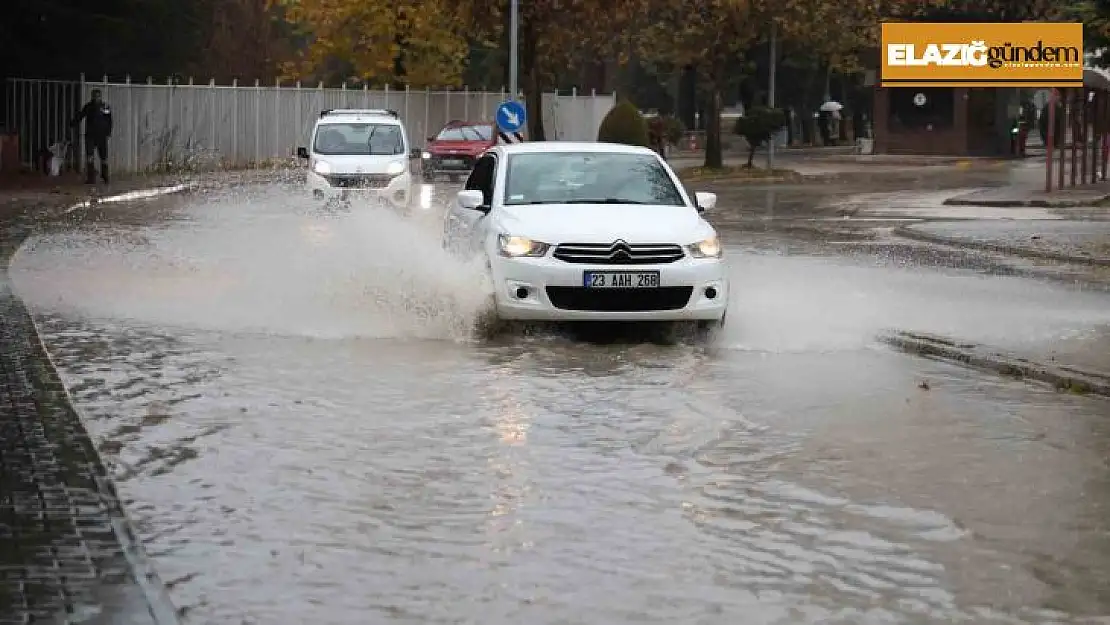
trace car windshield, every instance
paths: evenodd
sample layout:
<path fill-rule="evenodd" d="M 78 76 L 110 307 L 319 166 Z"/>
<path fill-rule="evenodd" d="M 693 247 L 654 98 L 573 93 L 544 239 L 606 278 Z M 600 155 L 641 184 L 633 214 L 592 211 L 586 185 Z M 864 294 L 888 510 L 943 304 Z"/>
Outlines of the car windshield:
<path fill-rule="evenodd" d="M 686 206 L 685 202 L 671 177 L 654 155 L 598 152 L 566 153 L 543 153 L 515 154 L 509 157 L 504 201 L 505 205 L 550 204 L 641 204 L 677 206 Z"/>
<path fill-rule="evenodd" d="M 330 123 L 318 127 L 313 151 L 319 154 L 330 155 L 392 155 L 405 153 L 400 125 L 393 123 Z"/>
<path fill-rule="evenodd" d="M 472 125 L 470 126 L 455 126 L 442 129 L 435 138 L 438 141 L 489 141 L 492 136 L 492 127 L 484 125 Z"/>

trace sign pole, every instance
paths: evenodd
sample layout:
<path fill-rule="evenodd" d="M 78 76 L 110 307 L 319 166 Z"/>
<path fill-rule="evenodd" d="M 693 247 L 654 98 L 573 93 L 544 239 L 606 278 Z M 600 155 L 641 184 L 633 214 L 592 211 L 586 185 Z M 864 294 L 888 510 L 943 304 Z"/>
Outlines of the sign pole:
<path fill-rule="evenodd" d="M 1047 100 L 1047 110 L 1048 120 L 1046 136 L 1046 176 L 1045 189 L 1046 193 L 1051 193 L 1052 189 L 1053 167 L 1053 155 L 1054 135 L 1056 126 L 1055 119 L 1055 113 L 1057 97 L 1057 92 L 1056 88 L 1052 88 L 1049 92 L 1049 96 Z"/>
<path fill-rule="evenodd" d="M 510 70 L 510 99 L 515 101 L 518 97 L 518 42 L 519 20 L 519 0 L 510 0 L 510 52 L 509 56 Z"/>

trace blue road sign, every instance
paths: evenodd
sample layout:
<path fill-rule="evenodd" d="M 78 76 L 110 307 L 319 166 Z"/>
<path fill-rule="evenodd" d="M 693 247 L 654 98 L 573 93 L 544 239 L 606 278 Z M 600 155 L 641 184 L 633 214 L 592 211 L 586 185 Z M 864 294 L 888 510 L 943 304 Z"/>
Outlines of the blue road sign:
<path fill-rule="evenodd" d="M 519 102 L 512 100 L 501 102 L 497 107 L 495 116 L 497 124 L 500 130 L 510 133 L 514 133 L 524 126 L 527 118 L 524 106 Z"/>

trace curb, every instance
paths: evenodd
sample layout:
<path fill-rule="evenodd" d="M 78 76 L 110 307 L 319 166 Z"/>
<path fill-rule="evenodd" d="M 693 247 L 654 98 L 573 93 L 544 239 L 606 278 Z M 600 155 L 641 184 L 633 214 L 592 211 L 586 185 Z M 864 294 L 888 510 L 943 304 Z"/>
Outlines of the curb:
<path fill-rule="evenodd" d="M 945 200 L 942 204 L 950 206 L 982 207 L 999 208 L 1029 207 L 1044 208 L 1071 208 L 1092 206 L 1110 199 L 1110 194 L 1105 194 L 1084 200 L 1047 199 L 1043 200 L 992 200 L 988 199 L 982 200 L 968 200 L 960 199 L 959 196 Z"/>
<path fill-rule="evenodd" d="M 896 331 L 879 337 L 880 341 L 908 353 L 939 359 L 997 373 L 1004 376 L 1045 383 L 1061 391 L 1110 397 L 1110 374 L 1083 370 L 1062 365 L 1048 365 L 976 344 L 959 342 L 941 336 L 900 331 Z"/>
<path fill-rule="evenodd" d="M 1024 247 L 996 244 L 977 241 L 965 240 L 919 232 L 911 226 L 899 226 L 892 231 L 892 235 L 921 242 L 1004 254 L 1037 260 L 1043 260 L 1098 267 L 1110 267 L 1110 258 L 1076 256 L 1032 249 Z"/>
<path fill-rule="evenodd" d="M 89 476 L 95 483 L 100 502 L 107 514 L 111 530 L 131 571 L 131 577 L 141 593 L 150 617 L 156 625 L 177 625 L 181 622 L 178 611 L 169 596 L 167 586 L 158 574 L 136 533 L 134 523 L 128 514 L 99 452 L 93 444 L 85 425 L 87 420 L 77 407 L 69 388 L 62 381 L 58 368 L 44 342 L 37 322 L 13 288 L 8 288 L 6 294 L 27 325 L 34 356 L 42 360 L 49 385 L 57 389 L 56 398 L 65 413 L 69 415 L 70 427 L 88 448 L 96 475 Z M 134 190 L 79 203 L 61 211 L 63 215 L 103 202 L 119 202 L 157 197 L 187 191 L 192 185 L 181 184 L 172 186 Z M 11 246 L 11 253 L 0 259 L 0 274 L 6 278 L 11 262 L 25 245 L 30 228 L 13 229 L 20 242 Z M 25 219 L 25 215 L 12 219 L 15 224 Z"/>

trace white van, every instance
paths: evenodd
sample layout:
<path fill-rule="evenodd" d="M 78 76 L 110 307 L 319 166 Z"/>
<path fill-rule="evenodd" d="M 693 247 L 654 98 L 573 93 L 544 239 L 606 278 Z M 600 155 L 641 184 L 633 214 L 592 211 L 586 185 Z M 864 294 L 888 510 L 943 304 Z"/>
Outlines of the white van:
<path fill-rule="evenodd" d="M 380 109 L 328 109 L 321 112 L 313 128 L 310 147 L 299 147 L 296 154 L 309 162 L 305 188 L 316 198 L 330 202 L 349 200 L 355 197 L 366 197 L 398 209 L 407 209 L 413 200 L 413 178 L 410 162 L 414 152 L 410 145 L 405 127 L 395 111 Z"/>

